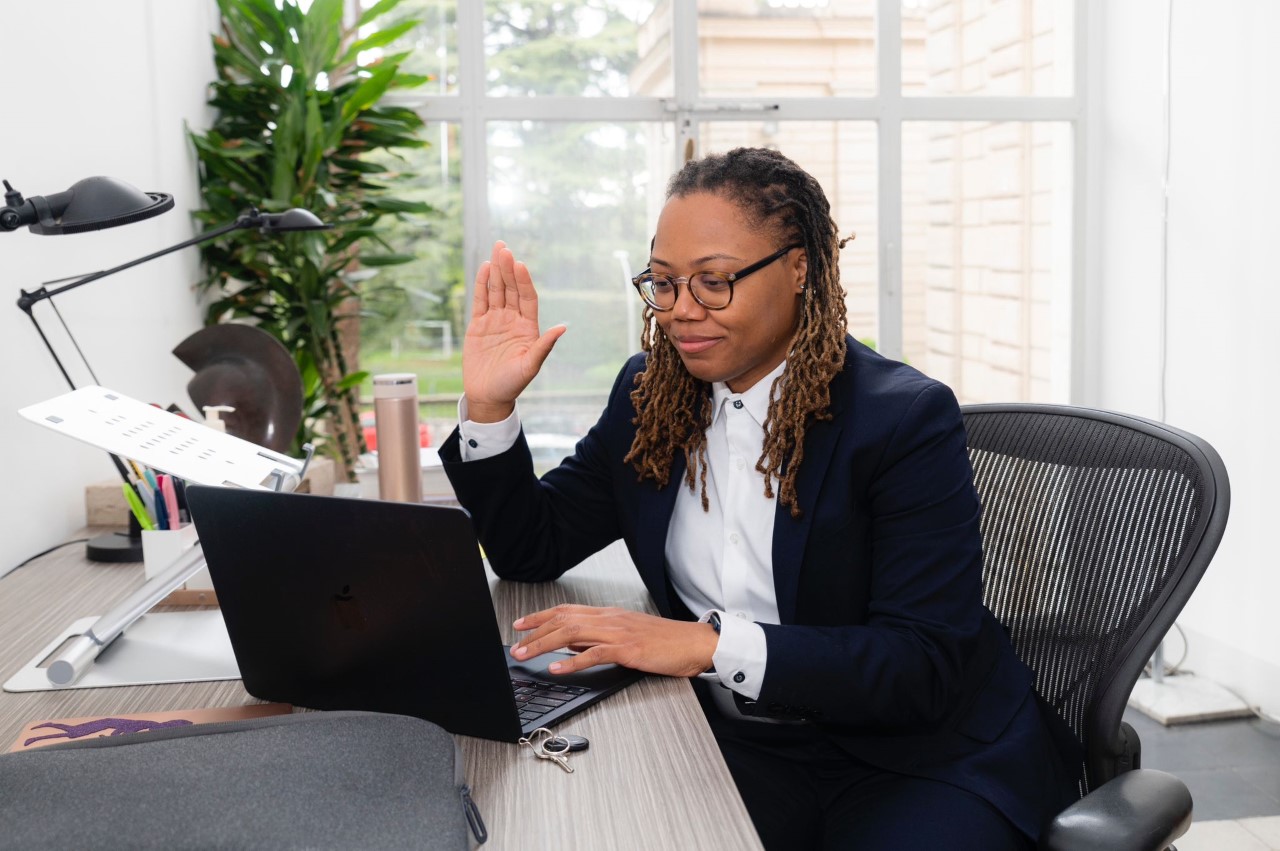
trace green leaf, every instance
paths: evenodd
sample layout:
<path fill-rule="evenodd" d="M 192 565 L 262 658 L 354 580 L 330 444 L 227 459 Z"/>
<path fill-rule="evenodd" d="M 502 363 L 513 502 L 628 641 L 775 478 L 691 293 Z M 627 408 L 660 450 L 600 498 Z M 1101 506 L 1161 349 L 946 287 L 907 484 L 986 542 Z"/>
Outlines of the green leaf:
<path fill-rule="evenodd" d="M 388 213 L 416 213 L 425 214 L 435 211 L 429 203 L 421 201 L 412 201 L 401 199 L 385 197 L 375 197 L 367 200 L 366 206 Z"/>
<path fill-rule="evenodd" d="M 339 390 L 347 390 L 358 386 L 371 376 L 371 373 L 367 371 L 359 371 L 350 374 L 341 379 L 335 387 Z"/>
<path fill-rule="evenodd" d="M 361 255 L 360 260 L 361 264 L 371 267 L 381 267 L 406 264 L 414 261 L 418 259 L 417 255 L 409 254 L 383 254 L 381 255 Z"/>
<path fill-rule="evenodd" d="M 390 11 L 399 4 L 402 0 L 381 0 L 362 13 L 358 21 L 358 25 L 362 27 L 371 22 L 380 16 Z"/>
<path fill-rule="evenodd" d="M 357 40 L 349 46 L 340 61 L 345 63 L 355 60 L 360 52 L 388 45 L 415 28 L 419 22 L 415 20 L 408 20 L 384 30 L 375 32 L 364 38 Z"/>
<path fill-rule="evenodd" d="M 344 100 L 341 110 L 342 120 L 346 123 L 350 123 L 363 111 L 369 108 L 384 95 L 397 70 L 395 66 L 388 66 L 377 69 L 348 96 Z"/>
<path fill-rule="evenodd" d="M 392 81 L 391 88 L 411 88 L 419 86 L 431 81 L 433 77 L 429 75 L 399 74 Z"/>

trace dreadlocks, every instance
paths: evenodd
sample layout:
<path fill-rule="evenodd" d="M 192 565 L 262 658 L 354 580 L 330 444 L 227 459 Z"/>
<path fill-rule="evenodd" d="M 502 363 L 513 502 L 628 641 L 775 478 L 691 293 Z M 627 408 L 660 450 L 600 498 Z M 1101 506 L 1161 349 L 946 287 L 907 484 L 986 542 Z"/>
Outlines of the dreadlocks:
<path fill-rule="evenodd" d="M 817 181 L 787 157 L 767 149 L 741 148 L 687 163 L 668 183 L 667 199 L 703 193 L 717 195 L 736 204 L 749 221 L 777 238 L 777 244 L 802 244 L 807 254 L 807 273 L 801 313 L 782 375 L 771 385 L 763 448 L 755 468 L 765 477 L 765 497 L 774 497 L 771 481 L 777 479 L 780 500 L 796 519 L 801 515 L 794 485 L 803 457 L 804 436 L 810 421 L 831 419 L 829 383 L 844 367 L 846 324 L 845 294 L 839 283 L 838 252 L 845 242 L 839 239 L 827 199 Z M 642 480 L 652 478 L 661 488 L 667 484 L 675 451 L 683 451 L 687 464 L 685 480 L 692 491 L 700 481 L 703 510 L 708 509 L 706 432 L 713 418 L 711 386 L 688 373 L 677 351 L 658 326 L 652 310 L 645 307 L 641 344 L 648 356 L 646 369 L 638 376 L 631 398 L 637 413 L 635 438 L 624 462 L 632 463 Z"/>

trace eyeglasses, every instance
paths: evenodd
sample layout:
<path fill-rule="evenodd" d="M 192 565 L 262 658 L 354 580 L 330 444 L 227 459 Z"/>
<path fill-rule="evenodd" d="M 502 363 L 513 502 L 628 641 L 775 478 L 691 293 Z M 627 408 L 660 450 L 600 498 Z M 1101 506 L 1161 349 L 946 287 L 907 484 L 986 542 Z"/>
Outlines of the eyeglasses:
<path fill-rule="evenodd" d="M 684 278 L 654 274 L 649 268 L 632 280 L 633 284 L 646 304 L 655 311 L 665 312 L 673 309 L 679 297 L 679 287 L 682 283 L 687 284 L 694 299 L 705 308 L 711 310 L 722 310 L 730 305 L 733 294 L 733 286 L 736 282 L 776 261 L 791 250 L 804 247 L 800 244 L 791 244 L 769 256 L 734 273 L 703 271 Z"/>

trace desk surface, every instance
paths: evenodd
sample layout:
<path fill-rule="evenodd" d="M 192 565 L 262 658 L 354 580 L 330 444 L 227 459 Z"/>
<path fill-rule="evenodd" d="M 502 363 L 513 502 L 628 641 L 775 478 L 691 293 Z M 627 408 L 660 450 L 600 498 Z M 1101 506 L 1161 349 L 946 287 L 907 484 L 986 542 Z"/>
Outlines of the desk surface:
<path fill-rule="evenodd" d="M 759 849 L 760 844 L 687 680 L 649 677 L 568 720 L 560 730 L 588 736 L 591 749 L 572 758 L 576 773 L 569 775 L 520 746 L 460 736 L 467 778 L 491 834 L 485 848 L 630 849 Z M 142 583 L 142 565 L 93 564 L 83 559 L 83 545 L 70 545 L 0 579 L 0 682 L 7 679 L 74 620 L 103 612 Z M 0 693 L 0 752 L 6 751 L 29 720 L 104 714 L 242 705 L 256 702 L 238 680 L 208 683 L 68 690 L 18 694 Z M 617 606 L 652 611 L 652 604 L 621 545 L 614 545 L 555 582 L 531 585 L 490 580 L 499 625 L 507 644 L 514 638 L 509 624 L 521 614 L 564 602 Z"/>

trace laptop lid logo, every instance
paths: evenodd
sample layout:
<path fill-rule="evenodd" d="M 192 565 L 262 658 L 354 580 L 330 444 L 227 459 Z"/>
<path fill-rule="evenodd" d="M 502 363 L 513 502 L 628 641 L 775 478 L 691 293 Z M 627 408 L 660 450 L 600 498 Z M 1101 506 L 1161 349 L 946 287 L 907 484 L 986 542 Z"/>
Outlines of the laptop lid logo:
<path fill-rule="evenodd" d="M 367 620 L 360 603 L 351 592 L 349 585 L 344 585 L 339 593 L 335 594 L 332 599 L 332 610 L 337 621 L 344 629 L 351 630 L 364 631 L 367 626 Z"/>

